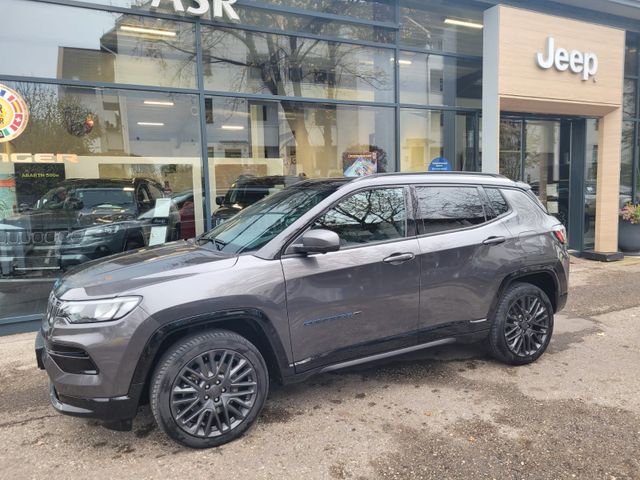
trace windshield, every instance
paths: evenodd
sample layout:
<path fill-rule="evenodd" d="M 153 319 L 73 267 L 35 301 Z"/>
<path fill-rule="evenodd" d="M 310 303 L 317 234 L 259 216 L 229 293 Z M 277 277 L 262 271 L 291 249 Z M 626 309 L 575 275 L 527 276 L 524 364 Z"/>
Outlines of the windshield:
<path fill-rule="evenodd" d="M 59 187 L 48 192 L 37 202 L 35 208 L 40 209 L 55 209 L 70 208 L 75 209 L 79 208 L 92 209 L 98 206 L 125 208 L 130 207 L 134 202 L 133 193 L 132 189 L 122 188 L 82 189 L 76 189 L 63 187 Z"/>
<path fill-rule="evenodd" d="M 320 202 L 336 191 L 338 185 L 334 183 L 321 183 L 303 186 L 293 186 L 264 199 L 242 211 L 227 222 L 221 225 L 199 238 L 213 242 L 217 249 L 224 252 L 235 254 L 256 251 L 262 247 Z"/>
<path fill-rule="evenodd" d="M 128 207 L 134 204 L 133 193 L 134 192 L 127 189 L 117 189 L 97 189 L 79 190 L 75 192 L 75 196 L 83 203 L 85 208 L 94 208 L 100 206 L 109 206 Z"/>

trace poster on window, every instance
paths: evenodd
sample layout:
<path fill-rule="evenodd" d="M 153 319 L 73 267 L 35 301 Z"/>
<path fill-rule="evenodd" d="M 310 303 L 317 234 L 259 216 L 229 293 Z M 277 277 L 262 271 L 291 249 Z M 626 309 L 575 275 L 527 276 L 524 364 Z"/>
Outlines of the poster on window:
<path fill-rule="evenodd" d="M 378 152 L 360 152 L 362 153 L 345 152 L 343 155 L 343 168 L 344 176 L 349 177 L 358 177 L 372 175 L 378 172 Z"/>
<path fill-rule="evenodd" d="M 4 219 L 12 215 L 17 202 L 16 195 L 16 182 L 13 174 L 0 174 L 0 220 Z"/>

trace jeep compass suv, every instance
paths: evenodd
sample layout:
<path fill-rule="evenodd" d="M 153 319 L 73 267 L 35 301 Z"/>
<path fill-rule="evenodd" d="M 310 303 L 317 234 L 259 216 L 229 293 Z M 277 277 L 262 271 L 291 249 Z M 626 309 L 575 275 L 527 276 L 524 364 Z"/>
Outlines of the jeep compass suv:
<path fill-rule="evenodd" d="M 224 224 L 197 238 L 86 263 L 59 281 L 52 292 L 36 347 L 39 365 L 49 373 L 51 402 L 59 412 L 82 417 L 97 417 L 113 428 L 128 429 L 140 403 L 148 400 L 159 427 L 177 442 L 193 447 L 213 447 L 241 436 L 257 418 L 264 404 L 271 378 L 288 384 L 316 374 L 444 344 L 484 341 L 495 358 L 514 366 L 534 362 L 547 348 L 554 328 L 554 314 L 566 305 L 569 264 L 563 226 L 545 211 L 528 186 L 495 175 L 432 173 L 428 174 L 387 174 L 361 178 L 303 181 L 246 208 Z"/>

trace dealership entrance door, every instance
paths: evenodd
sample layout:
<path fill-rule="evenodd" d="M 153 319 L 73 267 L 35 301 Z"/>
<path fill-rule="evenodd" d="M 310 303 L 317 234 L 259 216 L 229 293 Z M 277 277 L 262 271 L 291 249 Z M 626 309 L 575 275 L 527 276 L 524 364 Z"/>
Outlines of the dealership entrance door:
<path fill-rule="evenodd" d="M 594 249 L 598 144 L 598 122 L 594 119 L 559 117 L 537 117 L 506 113 L 501 115 L 500 132 L 500 173 L 510 178 L 530 184 L 534 192 L 550 213 L 558 217 L 567 228 L 570 248 L 579 251 Z"/>

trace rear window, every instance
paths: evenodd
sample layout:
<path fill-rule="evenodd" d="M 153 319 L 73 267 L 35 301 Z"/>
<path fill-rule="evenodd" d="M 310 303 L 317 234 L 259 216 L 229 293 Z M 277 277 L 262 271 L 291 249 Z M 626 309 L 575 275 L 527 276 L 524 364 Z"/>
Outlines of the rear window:
<path fill-rule="evenodd" d="M 430 234 L 475 226 L 487 222 L 482 201 L 478 187 L 438 186 L 416 187 L 419 211 L 418 226 L 421 234 Z"/>
<path fill-rule="evenodd" d="M 528 190 L 526 193 L 528 197 L 534 201 L 544 212 L 548 214 L 548 210 L 532 190 Z"/>
<path fill-rule="evenodd" d="M 489 203 L 493 211 L 493 215 L 491 215 L 492 218 L 496 218 L 508 212 L 509 210 L 509 206 L 500 190 L 496 188 L 485 188 L 485 191 L 489 200 Z"/>

